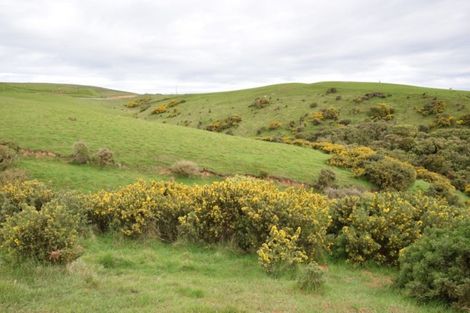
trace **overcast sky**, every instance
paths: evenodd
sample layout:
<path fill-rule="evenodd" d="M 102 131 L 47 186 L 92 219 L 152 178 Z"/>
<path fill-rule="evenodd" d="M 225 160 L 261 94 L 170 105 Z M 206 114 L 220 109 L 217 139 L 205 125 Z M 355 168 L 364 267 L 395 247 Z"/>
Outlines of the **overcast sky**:
<path fill-rule="evenodd" d="M 198 92 L 234 89 L 284 82 L 313 82 L 329 80 L 378 81 L 470 90 L 470 0 L 464 0 L 325 0 L 243 0 L 239 1 L 217 0 L 147 0 L 132 1 L 116 0 L 60 0 L 54 1 L 0 0 L 0 81 L 62 82 L 95 85 L 138 92 L 186 92 Z"/>

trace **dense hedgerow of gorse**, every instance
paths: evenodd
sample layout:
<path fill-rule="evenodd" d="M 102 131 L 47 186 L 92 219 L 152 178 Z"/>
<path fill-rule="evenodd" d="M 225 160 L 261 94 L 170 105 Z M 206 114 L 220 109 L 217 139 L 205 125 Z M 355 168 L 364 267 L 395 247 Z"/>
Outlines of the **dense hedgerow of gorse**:
<path fill-rule="evenodd" d="M 415 194 L 398 192 L 366 193 L 361 196 L 348 196 L 333 200 L 303 188 L 278 189 L 273 183 L 250 178 L 235 177 L 207 185 L 190 186 L 169 182 L 151 182 L 139 181 L 115 191 L 103 191 L 91 194 L 69 193 L 55 193 L 42 183 L 35 181 L 16 181 L 0 186 L 0 246 L 3 252 L 19 258 L 26 257 L 48 262 L 62 263 L 69 262 L 78 257 L 82 251 L 78 241 L 91 227 L 101 232 L 112 231 L 131 238 L 157 238 L 166 242 L 172 242 L 182 239 L 209 244 L 225 243 L 247 252 L 256 252 L 261 266 L 268 273 L 276 275 L 302 268 L 298 286 L 303 289 L 316 289 L 322 282 L 321 270 L 317 264 L 323 253 L 333 251 L 334 255 L 341 256 L 354 263 L 371 261 L 381 264 L 397 265 L 401 251 L 421 238 L 428 229 L 452 226 L 470 215 L 469 208 L 449 206 L 445 200 L 432 198 L 420 193 Z"/>

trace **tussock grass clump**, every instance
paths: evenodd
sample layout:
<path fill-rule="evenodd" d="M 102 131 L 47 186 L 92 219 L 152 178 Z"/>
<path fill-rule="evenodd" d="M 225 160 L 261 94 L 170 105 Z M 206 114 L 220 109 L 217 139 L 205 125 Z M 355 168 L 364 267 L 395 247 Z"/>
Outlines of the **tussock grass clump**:
<path fill-rule="evenodd" d="M 110 149 L 106 148 L 100 148 L 94 155 L 92 160 L 94 161 L 92 162 L 102 167 L 112 165 L 115 163 L 113 156 L 113 152 Z"/>
<path fill-rule="evenodd" d="M 87 164 L 90 160 L 90 154 L 88 146 L 85 142 L 81 141 L 77 141 L 79 142 L 75 142 L 73 146 L 73 150 L 71 162 L 73 164 Z"/>
<path fill-rule="evenodd" d="M 0 144 L 0 171 L 4 171 L 5 170 L 13 165 L 17 157 L 17 155 L 16 151 L 9 146 Z"/>
<path fill-rule="evenodd" d="M 320 266 L 315 262 L 311 262 L 305 266 L 300 268 L 300 271 L 297 276 L 297 284 L 300 289 L 304 291 L 311 292 L 319 290 L 323 286 L 325 282 L 324 272 Z"/>
<path fill-rule="evenodd" d="M 187 160 L 182 160 L 175 162 L 170 168 L 170 172 L 175 175 L 179 177 L 192 177 L 199 176 L 201 172 L 200 168 L 195 162 Z"/>

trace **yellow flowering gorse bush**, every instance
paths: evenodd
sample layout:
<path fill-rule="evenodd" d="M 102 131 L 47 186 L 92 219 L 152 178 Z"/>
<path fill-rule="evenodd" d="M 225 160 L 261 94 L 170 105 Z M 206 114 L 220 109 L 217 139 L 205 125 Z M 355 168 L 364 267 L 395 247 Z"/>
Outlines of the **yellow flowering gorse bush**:
<path fill-rule="evenodd" d="M 78 231 L 80 219 L 71 212 L 64 206 L 55 201 L 51 201 L 44 205 L 39 211 L 35 208 L 26 204 L 22 204 L 22 211 L 8 217 L 5 222 L 1 224 L 0 231 L 0 247 L 15 257 L 26 257 L 54 263 L 63 263 L 71 261 L 77 258 L 81 254 L 81 249 L 78 245 Z"/>
<path fill-rule="evenodd" d="M 178 218 L 188 209 L 192 200 L 192 188 L 184 185 L 170 182 L 151 182 L 140 181 L 122 188 L 114 192 L 108 192 L 104 191 L 94 194 L 89 197 L 89 201 L 91 205 L 91 209 L 89 210 L 90 220 L 98 226 L 101 231 L 105 231 L 109 229 L 114 229 L 119 231 L 126 236 L 130 236 L 134 237 L 145 234 L 155 234 L 160 238 L 167 241 L 174 241 L 177 237 Z"/>
<path fill-rule="evenodd" d="M 398 259 L 400 250 L 406 247 L 420 238 L 426 228 L 451 225 L 470 213 L 469 209 L 449 206 L 445 201 L 420 194 L 387 192 L 372 194 L 361 198 L 353 196 L 344 198 L 333 203 L 331 210 L 333 221 L 328 232 L 335 238 L 335 253 L 342 255 L 352 262 L 359 263 L 371 260 L 383 264 L 396 264 Z"/>
<path fill-rule="evenodd" d="M 31 180 L 29 181 L 13 181 L 3 185 L 0 185 L 0 223 L 4 221 L 7 217 L 12 215 L 21 211 L 23 203 L 24 204 L 31 206 L 37 209 L 41 209 L 44 204 L 50 201 L 55 196 L 53 191 L 44 184 L 35 180 Z"/>
<path fill-rule="evenodd" d="M 307 261 L 308 257 L 303 249 L 298 244 L 299 238 L 301 233 L 301 229 L 300 227 L 294 232 L 289 228 L 278 229 L 276 226 L 272 226 L 268 238 L 265 243 L 263 243 L 257 252 L 259 262 L 265 271 L 273 275 L 278 275 L 290 270 L 295 270 L 298 265 Z"/>
<path fill-rule="evenodd" d="M 266 241 L 273 226 L 280 228 L 302 229 L 298 239 L 298 243 L 309 257 L 316 257 L 320 251 L 326 247 L 325 235 L 330 219 L 328 212 L 328 200 L 323 196 L 312 193 L 304 189 L 288 189 L 280 192 L 275 185 L 271 183 L 253 179 L 229 179 L 222 182 L 218 182 L 205 186 L 197 187 L 192 209 L 184 216 L 180 218 L 182 233 L 189 238 L 194 238 L 209 243 L 214 243 L 224 241 L 232 241 L 240 248 L 247 251 L 253 251 L 257 249 Z"/>

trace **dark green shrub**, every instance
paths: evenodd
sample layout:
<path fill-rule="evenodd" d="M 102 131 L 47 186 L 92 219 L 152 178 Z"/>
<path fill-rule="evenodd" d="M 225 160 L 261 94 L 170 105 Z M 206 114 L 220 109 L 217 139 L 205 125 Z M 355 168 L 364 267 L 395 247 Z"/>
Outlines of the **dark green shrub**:
<path fill-rule="evenodd" d="M 431 197 L 443 198 L 444 199 L 449 203 L 453 205 L 457 205 L 459 203 L 459 199 L 455 192 L 455 189 L 451 188 L 446 184 L 435 182 L 436 183 L 432 183 L 426 191 L 426 195 L 430 196 Z"/>
<path fill-rule="evenodd" d="M 90 160 L 90 155 L 88 147 L 85 142 L 81 141 L 77 141 L 79 142 L 74 143 L 71 163 L 76 164 L 87 164 Z"/>
<path fill-rule="evenodd" d="M 470 218 L 465 221 L 446 229 L 433 229 L 416 242 L 402 251 L 400 258 L 400 272 L 397 281 L 397 285 L 407 290 L 411 295 L 416 297 L 421 300 L 442 300 L 451 303 L 455 303 L 464 308 L 470 308 Z"/>
<path fill-rule="evenodd" d="M 327 169 L 322 169 L 320 173 L 314 186 L 317 190 L 322 191 L 326 189 L 327 188 L 331 188 L 335 187 L 336 178 L 336 174 L 331 170 Z"/>
<path fill-rule="evenodd" d="M 413 166 L 395 159 L 386 157 L 377 161 L 370 161 L 365 164 L 363 176 L 376 185 L 382 190 L 392 190 L 403 191 L 408 189 L 416 180 L 416 171 Z"/>
<path fill-rule="evenodd" d="M 93 158 L 93 162 L 98 165 L 102 167 L 112 165 L 114 164 L 113 152 L 110 149 L 106 148 L 101 148 L 94 154 Z"/>
<path fill-rule="evenodd" d="M 321 288 L 325 284 L 324 272 L 316 262 L 311 262 L 300 269 L 297 278 L 297 284 L 300 289 L 306 291 L 315 291 Z"/>
<path fill-rule="evenodd" d="M 9 254 L 18 258 L 29 258 L 54 263 L 66 263 L 74 260 L 80 255 L 81 250 L 77 243 L 78 237 L 79 218 L 72 213 L 64 206 L 54 201 L 47 203 L 39 212 L 36 208 L 26 205 L 23 206 L 22 211 L 7 218 L 0 230 L 0 247 Z"/>
<path fill-rule="evenodd" d="M 327 96 L 329 94 L 332 94 L 337 93 L 337 89 L 334 87 L 330 87 L 332 88 L 328 88 L 326 92 Z"/>

